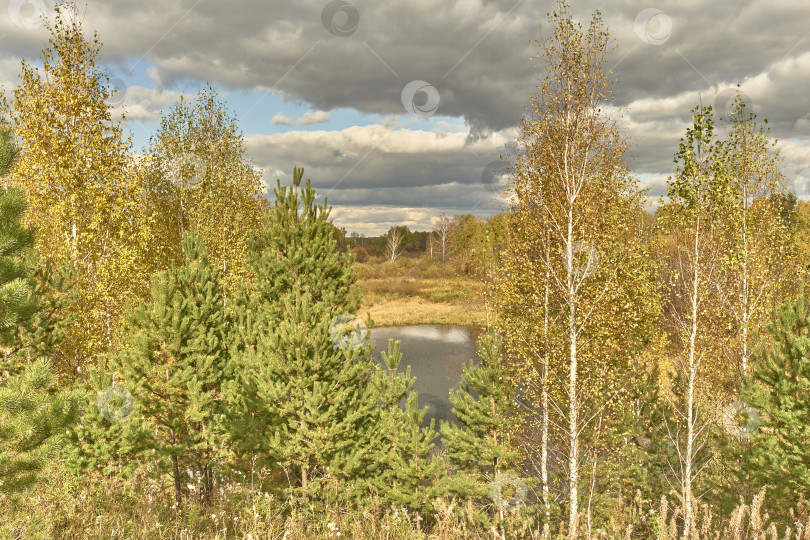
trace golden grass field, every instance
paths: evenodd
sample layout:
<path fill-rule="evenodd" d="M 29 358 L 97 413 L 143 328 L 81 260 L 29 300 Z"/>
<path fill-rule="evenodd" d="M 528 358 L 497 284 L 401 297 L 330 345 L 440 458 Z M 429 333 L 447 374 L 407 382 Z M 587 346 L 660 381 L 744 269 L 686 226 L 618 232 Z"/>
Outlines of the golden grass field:
<path fill-rule="evenodd" d="M 369 313 L 376 327 L 385 327 L 407 325 L 443 325 L 486 326 L 486 312 L 484 300 L 485 287 L 483 282 L 474 278 L 456 275 L 453 268 L 421 260 L 402 260 L 395 263 L 356 263 L 355 268 L 359 277 L 359 286 L 363 296 L 363 303 L 358 315 L 364 320 Z"/>

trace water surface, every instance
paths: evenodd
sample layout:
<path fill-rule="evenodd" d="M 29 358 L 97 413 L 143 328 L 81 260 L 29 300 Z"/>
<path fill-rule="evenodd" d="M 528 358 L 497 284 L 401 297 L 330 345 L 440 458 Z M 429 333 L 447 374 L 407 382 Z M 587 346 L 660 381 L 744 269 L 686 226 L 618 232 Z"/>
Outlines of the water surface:
<path fill-rule="evenodd" d="M 389 339 L 399 340 L 402 359 L 398 370 L 404 373 L 409 364 L 411 368 L 411 377 L 417 377 L 413 387 L 418 393 L 420 407 L 429 406 L 424 425 L 429 425 L 431 418 L 435 419 L 437 430 L 441 420 L 453 421 L 452 406 L 449 400 L 449 391 L 458 387 L 463 372 L 462 366 L 470 360 L 481 361 L 476 351 L 475 340 L 480 332 L 478 328 L 459 326 L 420 325 L 372 329 L 370 338 L 376 341 L 375 358 L 377 362 L 384 365 L 381 352 L 387 352 Z"/>

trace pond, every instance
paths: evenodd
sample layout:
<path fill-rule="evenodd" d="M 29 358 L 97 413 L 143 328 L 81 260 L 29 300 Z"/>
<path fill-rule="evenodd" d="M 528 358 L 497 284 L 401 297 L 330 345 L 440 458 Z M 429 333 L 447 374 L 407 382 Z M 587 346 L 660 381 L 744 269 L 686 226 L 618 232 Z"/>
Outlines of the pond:
<path fill-rule="evenodd" d="M 431 419 L 435 419 L 437 431 L 441 420 L 453 421 L 452 406 L 449 400 L 449 391 L 458 387 L 463 371 L 463 365 L 472 359 L 477 362 L 481 360 L 477 353 L 475 341 L 482 330 L 474 327 L 421 325 L 372 329 L 371 338 L 377 343 L 374 355 L 377 362 L 384 365 L 381 352 L 387 352 L 389 339 L 399 340 L 402 357 L 398 371 L 403 372 L 411 365 L 411 376 L 416 378 L 414 388 L 418 393 L 419 407 L 429 407 L 423 425 L 428 426 Z"/>

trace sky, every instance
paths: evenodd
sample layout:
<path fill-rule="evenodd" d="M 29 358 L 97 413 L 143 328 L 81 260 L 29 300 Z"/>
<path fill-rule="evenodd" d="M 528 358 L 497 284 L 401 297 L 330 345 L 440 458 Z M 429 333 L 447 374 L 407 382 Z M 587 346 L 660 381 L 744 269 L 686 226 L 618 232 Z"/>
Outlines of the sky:
<path fill-rule="evenodd" d="M 498 156 L 509 150 L 518 135 L 518 123 L 544 74 L 539 45 L 552 34 L 552 0 L 172 0 L 92 0 L 78 4 L 87 36 L 96 31 L 102 44 L 100 60 L 118 91 L 109 103 L 132 137 L 135 153 L 142 152 L 166 111 L 182 96 L 189 99 L 210 82 L 237 119 L 245 140 L 248 157 L 262 173 L 270 198 L 277 179 L 289 184 L 294 166 L 302 166 L 321 200 L 327 198 L 335 225 L 370 236 L 384 234 L 391 226 L 406 225 L 413 230 L 430 230 L 436 216 L 470 213 L 486 217 L 506 208 L 500 184 L 492 181 L 502 170 Z M 631 146 L 626 157 L 653 209 L 674 170 L 673 156 L 690 122 L 690 110 L 702 102 L 724 112 L 738 86 L 759 119 L 767 119 L 781 155 L 787 187 L 808 201 L 810 192 L 810 0 L 571 0 L 571 13 L 585 25 L 598 9 L 612 37 L 608 63 L 615 75 L 615 107 Z M 40 15 L 53 19 L 53 4 L 44 0 L 4 0 L 8 10 L 0 13 L 0 87 L 8 95 L 18 83 L 22 59 L 37 65 L 49 35 Z"/>

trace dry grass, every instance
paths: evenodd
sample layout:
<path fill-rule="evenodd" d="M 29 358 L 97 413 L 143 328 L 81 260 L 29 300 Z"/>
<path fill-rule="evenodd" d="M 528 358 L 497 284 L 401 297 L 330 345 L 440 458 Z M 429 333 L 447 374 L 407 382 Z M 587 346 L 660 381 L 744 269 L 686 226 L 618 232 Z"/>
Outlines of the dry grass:
<path fill-rule="evenodd" d="M 392 300 L 384 300 L 370 305 L 366 305 L 359 311 L 359 315 L 363 320 L 369 312 L 376 327 L 383 327 L 413 325 L 443 325 L 486 326 L 486 315 L 482 305 L 478 306 L 461 303 L 438 303 L 418 298 L 400 298 Z"/>
<path fill-rule="evenodd" d="M 144 466 L 138 476 L 124 480 L 92 474 L 77 478 L 53 465 L 39 483 L 16 504 L 0 496 L 0 539 L 143 539 L 208 540 L 248 539 L 301 540 L 335 539 L 444 540 L 474 537 L 450 510 L 452 503 L 437 501 L 437 515 L 429 527 L 421 516 L 401 510 L 386 510 L 371 502 L 365 510 L 326 512 L 321 516 L 307 516 L 291 509 L 286 502 L 252 489 L 249 484 L 227 483 L 220 488 L 213 503 L 204 506 L 194 501 L 184 501 L 184 512 L 178 512 L 174 504 L 170 482 L 156 480 L 150 466 Z"/>
<path fill-rule="evenodd" d="M 486 315 L 483 298 L 485 287 L 481 281 L 457 274 L 454 267 L 425 259 L 401 259 L 395 262 L 355 264 L 355 269 L 360 277 L 359 286 L 363 296 L 363 304 L 359 314 L 363 318 L 370 313 L 377 327 L 424 324 L 482 326 L 486 324 Z"/>
<path fill-rule="evenodd" d="M 436 514 L 421 518 L 410 512 L 384 508 L 371 502 L 365 510 L 336 511 L 308 517 L 291 510 L 287 503 L 252 489 L 249 483 L 226 483 L 218 492 L 213 503 L 205 506 L 193 502 L 187 503 L 184 514 L 177 512 L 173 505 L 170 483 L 157 481 L 149 466 L 144 466 L 137 477 L 126 480 L 102 477 L 95 474 L 76 477 L 53 465 L 40 483 L 15 506 L 0 497 L 0 537 L 16 539 L 193 539 L 246 539 L 313 540 L 327 539 L 448 540 L 462 538 L 498 538 L 494 531 L 471 529 L 454 501 L 436 500 Z M 810 505 L 804 502 L 792 513 L 792 522 L 788 527 L 772 525 L 761 511 L 764 489 L 749 503 L 742 502 L 730 516 L 714 517 L 705 505 L 697 513 L 698 523 L 689 540 L 810 540 Z M 658 509 L 643 511 L 632 502 L 618 504 L 615 515 L 604 529 L 595 528 L 589 537 L 584 529 L 580 538 L 680 540 L 678 514 L 664 497 Z M 521 525 L 511 518 L 505 538 L 565 539 L 563 528 L 545 537 L 538 532 L 535 519 Z"/>

